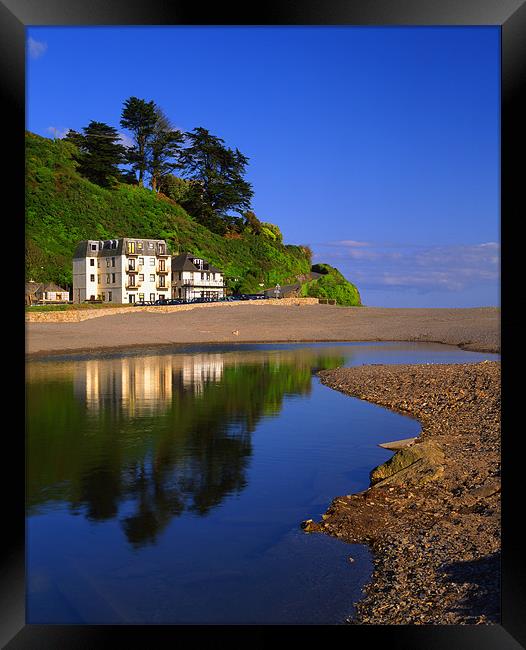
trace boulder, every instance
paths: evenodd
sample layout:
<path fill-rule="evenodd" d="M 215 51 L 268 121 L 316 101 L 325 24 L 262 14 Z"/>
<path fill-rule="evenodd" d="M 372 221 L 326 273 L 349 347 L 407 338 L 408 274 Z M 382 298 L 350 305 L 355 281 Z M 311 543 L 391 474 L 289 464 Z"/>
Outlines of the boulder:
<path fill-rule="evenodd" d="M 443 473 L 444 453 L 437 443 L 424 441 L 404 447 L 396 452 L 392 458 L 372 470 L 370 474 L 370 486 L 383 485 L 420 485 L 437 478 Z"/>

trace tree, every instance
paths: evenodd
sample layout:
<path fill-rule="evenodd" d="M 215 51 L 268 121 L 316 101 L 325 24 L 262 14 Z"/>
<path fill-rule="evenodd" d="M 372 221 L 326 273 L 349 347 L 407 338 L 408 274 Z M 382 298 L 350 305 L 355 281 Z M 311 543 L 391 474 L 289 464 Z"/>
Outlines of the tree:
<path fill-rule="evenodd" d="M 246 228 L 251 230 L 254 234 L 259 235 L 262 233 L 262 223 L 257 217 L 253 211 L 248 211 L 244 213 L 245 222 L 244 224 Z"/>
<path fill-rule="evenodd" d="M 134 141 L 134 145 L 127 150 L 127 162 L 131 164 L 134 171 L 139 173 L 138 184 L 142 186 L 144 181 L 144 176 L 148 166 L 148 147 L 152 139 L 153 139 L 158 118 L 155 105 L 153 101 L 147 102 L 136 97 L 130 97 L 124 103 L 120 123 L 122 127 L 128 129 L 133 135 Z"/>
<path fill-rule="evenodd" d="M 147 152 L 148 168 L 151 178 L 151 186 L 154 191 L 159 191 L 159 186 L 163 178 L 175 170 L 178 166 L 178 155 L 182 144 L 184 140 L 184 134 L 179 130 L 173 128 L 169 120 L 160 108 L 156 105 L 155 110 L 157 118 Z"/>
<path fill-rule="evenodd" d="M 183 176 L 196 182 L 194 194 L 191 201 L 194 211 L 189 212 L 204 224 L 218 232 L 224 231 L 226 227 L 224 222 L 230 210 L 240 214 L 249 209 L 253 191 L 251 185 L 243 178 L 248 160 L 238 149 L 233 150 L 224 146 L 224 140 L 209 133 L 209 131 L 198 126 L 185 136 L 190 145 L 180 152 L 180 160 Z"/>
<path fill-rule="evenodd" d="M 124 162 L 126 149 L 121 143 L 120 136 L 115 128 L 101 122 L 91 121 L 88 126 L 83 128 L 82 134 L 72 130 L 68 131 L 65 140 L 75 145 L 79 152 L 76 158 L 79 164 L 78 172 L 92 182 L 104 187 L 109 187 L 122 175 L 118 166 Z"/>

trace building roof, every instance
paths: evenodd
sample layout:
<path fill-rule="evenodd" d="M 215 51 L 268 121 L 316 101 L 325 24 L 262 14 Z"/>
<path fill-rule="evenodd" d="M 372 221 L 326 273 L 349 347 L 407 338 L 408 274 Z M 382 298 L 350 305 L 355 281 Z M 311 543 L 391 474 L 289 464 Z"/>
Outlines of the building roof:
<path fill-rule="evenodd" d="M 68 290 L 61 287 L 53 282 L 45 283 L 41 283 L 33 281 L 25 282 L 25 294 L 31 294 L 49 292 L 59 292 L 68 293 Z"/>
<path fill-rule="evenodd" d="M 137 253 L 145 255 L 153 255 L 157 254 L 157 249 L 155 245 L 162 244 L 166 245 L 166 241 L 162 239 L 123 238 L 122 238 L 118 239 L 102 240 L 84 240 L 78 243 L 74 251 L 73 259 L 83 259 L 87 257 L 104 257 L 119 256 L 125 254 L 127 242 L 134 242 L 142 244 L 142 250 L 137 247 Z M 91 243 L 97 246 L 96 250 L 91 250 Z M 154 244 L 154 249 L 149 248 L 149 244 Z"/>
<path fill-rule="evenodd" d="M 188 253 L 183 253 L 176 256 L 172 256 L 172 260 L 171 267 L 172 271 L 189 271 L 194 272 L 205 271 L 222 274 L 222 271 L 210 264 L 208 261 L 201 257 Z M 193 259 L 202 259 L 204 264 L 202 269 L 195 265 Z"/>

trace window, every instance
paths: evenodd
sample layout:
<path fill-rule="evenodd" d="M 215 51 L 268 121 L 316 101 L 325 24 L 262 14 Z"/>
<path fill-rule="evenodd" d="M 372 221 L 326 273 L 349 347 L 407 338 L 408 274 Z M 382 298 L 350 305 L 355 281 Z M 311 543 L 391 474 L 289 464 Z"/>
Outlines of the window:
<path fill-rule="evenodd" d="M 128 249 L 127 247 L 128 253 L 134 254 L 135 252 L 135 242 L 128 242 Z"/>
<path fill-rule="evenodd" d="M 150 296 L 150 301 L 153 301 L 151 302 L 155 301 L 155 293 L 151 293 Z"/>
<path fill-rule="evenodd" d="M 96 249 L 97 251 L 97 245 L 95 244 L 91 244 L 91 250 L 95 251 Z"/>
<path fill-rule="evenodd" d="M 155 266 L 155 258 L 151 257 L 153 258 L 150 258 L 150 266 Z"/>
<path fill-rule="evenodd" d="M 144 280 L 144 274 L 139 274 L 139 281 L 143 282 Z"/>
<path fill-rule="evenodd" d="M 90 258 L 90 266 L 94 266 L 95 260 L 94 258 Z"/>
<path fill-rule="evenodd" d="M 110 267 L 110 260 L 109 258 L 105 261 L 107 261 L 107 267 Z"/>
<path fill-rule="evenodd" d="M 139 293 L 138 295 L 139 301 L 144 301 L 144 293 Z"/>
<path fill-rule="evenodd" d="M 107 274 L 106 277 L 106 283 L 109 284 L 110 282 L 110 274 Z"/>
<path fill-rule="evenodd" d="M 115 257 L 112 257 L 111 260 L 111 266 L 114 267 L 115 267 Z"/>
<path fill-rule="evenodd" d="M 138 261 L 140 265 L 144 265 L 144 257 L 140 257 L 138 260 Z"/>
<path fill-rule="evenodd" d="M 154 244 L 153 242 L 149 242 L 148 244 L 148 248 L 150 249 L 154 249 Z"/>
<path fill-rule="evenodd" d="M 97 283 L 100 284 L 101 282 L 100 278 L 101 278 L 100 274 L 97 274 Z"/>
<path fill-rule="evenodd" d="M 153 282 L 155 281 L 155 274 L 150 274 L 150 281 Z"/>
<path fill-rule="evenodd" d="M 102 301 L 105 301 L 105 293 L 103 292 L 102 291 L 101 296 Z"/>
<path fill-rule="evenodd" d="M 142 242 L 138 242 L 137 245 L 138 250 L 143 250 L 143 244 Z"/>
<path fill-rule="evenodd" d="M 112 300 L 112 291 L 109 291 L 108 294 L 108 301 L 111 302 Z"/>
<path fill-rule="evenodd" d="M 95 281 L 95 276 L 96 275 L 92 274 L 90 276 L 90 281 L 93 282 Z"/>
<path fill-rule="evenodd" d="M 115 283 L 116 279 L 114 278 L 116 278 L 116 274 L 114 273 L 112 273 L 112 283 Z"/>
<path fill-rule="evenodd" d="M 97 259 L 97 268 L 100 268 L 100 259 Z"/>

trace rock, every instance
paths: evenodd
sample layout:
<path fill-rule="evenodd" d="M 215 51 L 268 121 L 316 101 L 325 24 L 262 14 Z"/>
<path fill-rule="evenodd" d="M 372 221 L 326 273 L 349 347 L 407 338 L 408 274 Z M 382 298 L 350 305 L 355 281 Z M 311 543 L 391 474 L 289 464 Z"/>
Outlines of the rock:
<path fill-rule="evenodd" d="M 386 449 L 396 451 L 400 449 L 404 448 L 413 444 L 417 440 L 416 436 L 411 438 L 403 439 L 389 442 L 381 443 L 380 442 L 378 446 Z"/>
<path fill-rule="evenodd" d="M 372 470 L 370 474 L 371 487 L 382 482 L 382 485 L 395 484 L 408 484 L 419 485 L 439 477 L 443 472 L 444 454 L 441 448 L 437 443 L 425 441 L 403 448 L 396 452 L 392 458 Z M 403 474 L 399 473 L 404 470 Z M 409 469 L 414 465 L 413 469 Z"/>

